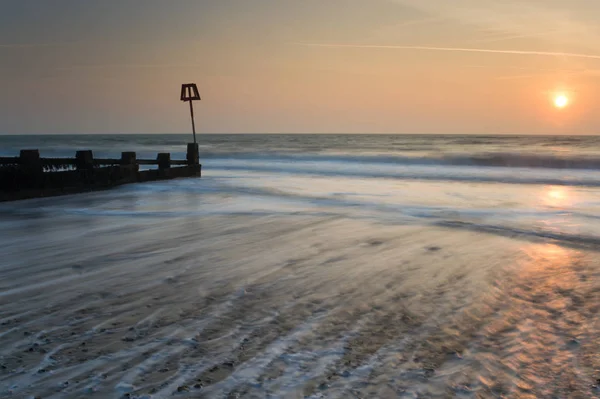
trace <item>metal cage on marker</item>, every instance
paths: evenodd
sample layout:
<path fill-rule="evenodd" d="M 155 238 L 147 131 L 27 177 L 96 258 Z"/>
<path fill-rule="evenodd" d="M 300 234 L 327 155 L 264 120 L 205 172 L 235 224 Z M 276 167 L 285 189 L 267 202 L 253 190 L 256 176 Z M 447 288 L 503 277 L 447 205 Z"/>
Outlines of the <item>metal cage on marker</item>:
<path fill-rule="evenodd" d="M 197 86 L 198 85 L 191 83 L 193 84 L 183 84 L 181 90 L 181 101 L 187 102 L 188 101 L 192 101 L 201 100 Z"/>

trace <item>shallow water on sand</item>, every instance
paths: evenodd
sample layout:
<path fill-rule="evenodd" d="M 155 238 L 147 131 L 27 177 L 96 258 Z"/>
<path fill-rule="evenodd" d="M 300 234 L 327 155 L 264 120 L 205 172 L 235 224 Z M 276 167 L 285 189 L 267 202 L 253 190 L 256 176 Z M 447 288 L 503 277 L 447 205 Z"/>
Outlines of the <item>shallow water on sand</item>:
<path fill-rule="evenodd" d="M 0 397 L 79 398 L 163 397 L 338 398 L 358 397 L 577 398 L 600 397 L 600 259 L 600 189 L 581 180 L 594 178 L 594 172 L 536 167 L 465 171 L 432 165 L 436 178 L 420 178 L 416 169 L 412 178 L 398 178 L 399 170 L 388 166 L 345 164 L 340 173 L 320 173 L 313 160 L 285 161 L 283 166 L 247 159 L 262 168 L 236 169 L 219 159 L 204 162 L 205 178 L 126 186 L 115 190 L 67 197 L 0 204 Z M 464 178 L 475 172 L 487 177 L 504 172 L 495 182 Z M 373 178 L 358 172 L 366 167 Z"/>

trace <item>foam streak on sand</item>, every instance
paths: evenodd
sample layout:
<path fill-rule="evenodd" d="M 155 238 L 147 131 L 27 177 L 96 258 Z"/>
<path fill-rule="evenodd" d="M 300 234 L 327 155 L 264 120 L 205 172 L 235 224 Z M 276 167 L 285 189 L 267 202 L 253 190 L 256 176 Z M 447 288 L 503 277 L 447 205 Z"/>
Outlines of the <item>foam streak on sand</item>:
<path fill-rule="evenodd" d="M 298 172 L 317 169 L 304 164 L 294 172 L 266 171 L 247 173 L 216 166 L 200 181 L 172 181 L 62 198 L 0 205 L 0 266 L 0 397 L 87 398 L 152 398 L 303 397 L 317 398 L 380 397 L 469 397 L 476 398 L 599 397 L 600 276 L 599 245 L 600 194 L 597 188 L 516 183 L 446 182 L 442 180 L 367 179 L 349 172 L 345 176 Z"/>

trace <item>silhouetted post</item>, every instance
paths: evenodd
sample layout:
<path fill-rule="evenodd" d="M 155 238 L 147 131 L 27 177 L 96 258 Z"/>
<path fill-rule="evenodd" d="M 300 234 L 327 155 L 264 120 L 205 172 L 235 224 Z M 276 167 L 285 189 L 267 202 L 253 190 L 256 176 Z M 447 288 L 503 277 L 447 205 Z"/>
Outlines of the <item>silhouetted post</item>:
<path fill-rule="evenodd" d="M 187 155 L 186 159 L 189 166 L 194 166 L 199 164 L 199 147 L 197 143 L 188 143 L 187 148 Z"/>
<path fill-rule="evenodd" d="M 134 171 L 138 171 L 139 170 L 139 166 L 137 162 L 136 152 L 122 152 L 121 159 L 121 165 L 124 166 L 131 167 Z"/>
<path fill-rule="evenodd" d="M 92 170 L 94 167 L 94 163 L 93 152 L 90 150 L 85 150 L 81 151 L 76 151 L 76 166 L 78 170 Z"/>
<path fill-rule="evenodd" d="M 23 170 L 24 170 L 28 173 L 39 174 L 43 173 L 43 168 L 40 156 L 39 150 L 21 150 L 20 155 L 19 162 Z"/>
<path fill-rule="evenodd" d="M 183 84 L 181 90 L 181 94 L 180 99 L 184 102 L 189 102 L 192 125 L 194 143 L 197 143 L 196 139 L 195 120 L 194 118 L 193 101 L 201 100 L 198 89 L 196 84 L 191 83 L 189 84 Z"/>
<path fill-rule="evenodd" d="M 169 153 L 159 153 L 157 157 L 158 164 L 159 170 L 163 170 L 168 169 L 171 167 L 171 154 Z"/>
<path fill-rule="evenodd" d="M 193 137 L 194 143 L 197 143 L 196 137 L 195 122 L 193 106 L 193 102 L 191 101 L 189 101 L 190 110 L 192 126 L 193 133 Z"/>
<path fill-rule="evenodd" d="M 136 152 L 122 152 L 120 166 L 119 170 L 120 176 L 130 180 L 131 181 L 137 181 L 137 174 L 139 171 L 139 165 L 137 159 Z"/>

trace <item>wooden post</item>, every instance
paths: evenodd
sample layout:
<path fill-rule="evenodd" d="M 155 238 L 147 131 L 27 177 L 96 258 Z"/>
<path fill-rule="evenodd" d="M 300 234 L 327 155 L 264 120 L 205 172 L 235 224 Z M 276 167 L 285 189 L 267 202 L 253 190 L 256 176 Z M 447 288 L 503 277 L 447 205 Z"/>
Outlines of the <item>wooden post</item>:
<path fill-rule="evenodd" d="M 193 132 L 193 136 L 194 144 L 196 144 L 197 143 L 196 138 L 196 133 L 194 116 L 193 103 L 193 101 L 189 101 L 190 109 L 192 124 Z"/>
<path fill-rule="evenodd" d="M 121 165 L 124 166 L 131 167 L 135 172 L 139 171 L 139 164 L 137 163 L 137 159 L 136 152 L 122 152 L 121 159 Z"/>
<path fill-rule="evenodd" d="M 93 153 L 91 150 L 85 150 L 81 151 L 76 151 L 76 166 L 78 170 L 93 170 L 94 166 L 94 162 Z"/>
<path fill-rule="evenodd" d="M 199 164 L 199 147 L 197 143 L 188 143 L 187 148 L 187 162 L 189 166 L 194 166 Z"/>
<path fill-rule="evenodd" d="M 157 157 L 158 164 L 159 168 L 159 170 L 163 170 L 168 169 L 171 167 L 171 154 L 169 153 L 159 153 Z"/>
<path fill-rule="evenodd" d="M 40 156 L 39 150 L 21 150 L 20 155 L 19 162 L 22 168 L 28 173 L 39 174 L 43 173 L 43 168 Z"/>

